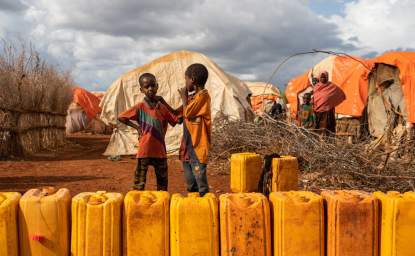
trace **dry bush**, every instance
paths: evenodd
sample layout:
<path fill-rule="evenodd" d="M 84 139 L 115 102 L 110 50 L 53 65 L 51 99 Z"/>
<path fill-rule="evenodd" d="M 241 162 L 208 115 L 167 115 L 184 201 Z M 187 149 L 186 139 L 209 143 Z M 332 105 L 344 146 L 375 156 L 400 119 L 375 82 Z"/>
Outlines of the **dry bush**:
<path fill-rule="evenodd" d="M 415 152 L 413 136 L 405 136 L 399 140 L 391 139 L 392 143 L 388 146 L 375 147 L 372 139 L 366 138 L 351 144 L 347 143 L 347 138 L 339 136 L 322 137 L 312 132 L 305 132 L 295 125 L 289 123 L 261 117 L 259 123 L 245 123 L 223 116 L 216 124 L 212 132 L 211 165 L 213 170 L 220 174 L 228 174 L 230 170 L 230 157 L 232 153 L 249 152 L 255 152 L 262 155 L 276 153 L 283 155 L 291 155 L 297 157 L 299 161 L 300 170 L 299 189 L 319 192 L 323 189 L 357 189 L 371 192 L 379 190 L 385 192 L 389 190 L 404 192 L 410 190 L 415 190 L 413 183 L 415 179 Z"/>
<path fill-rule="evenodd" d="M 30 40 L 23 40 L 18 36 L 13 40 L 3 42 L 3 49 L 0 55 L 0 158 L 16 157 L 35 153 L 41 150 L 51 149 L 64 142 L 66 138 L 65 131 L 65 124 L 68 107 L 74 96 L 70 86 L 74 85 L 72 69 L 64 70 L 57 64 L 49 63 L 40 58 Z"/>

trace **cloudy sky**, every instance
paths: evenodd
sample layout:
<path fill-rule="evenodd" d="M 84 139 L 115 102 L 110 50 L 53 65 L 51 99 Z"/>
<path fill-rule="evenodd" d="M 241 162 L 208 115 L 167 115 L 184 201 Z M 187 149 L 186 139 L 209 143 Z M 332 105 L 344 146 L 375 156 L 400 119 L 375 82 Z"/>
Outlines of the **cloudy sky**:
<path fill-rule="evenodd" d="M 231 0 L 179 0 L 171 1 L 151 0 L 75 0 L 67 1 L 45 0 L 0 0 L 0 37 L 7 40 L 12 38 L 17 31 L 24 39 L 34 34 L 34 43 L 44 58 L 56 60 L 64 66 L 76 65 L 76 81 L 79 86 L 91 91 L 105 91 L 120 76 L 154 59 L 174 51 L 184 50 L 200 52 L 212 59 L 226 71 L 245 81 L 266 81 L 280 62 L 294 53 L 308 51 L 313 49 L 343 52 L 365 58 L 372 58 L 391 50 L 406 50 L 415 51 L 415 1 L 411 0 Z M 291 58 L 286 62 L 271 81 L 285 91 L 285 85 L 292 78 L 300 75 L 327 56 L 322 53 Z"/>

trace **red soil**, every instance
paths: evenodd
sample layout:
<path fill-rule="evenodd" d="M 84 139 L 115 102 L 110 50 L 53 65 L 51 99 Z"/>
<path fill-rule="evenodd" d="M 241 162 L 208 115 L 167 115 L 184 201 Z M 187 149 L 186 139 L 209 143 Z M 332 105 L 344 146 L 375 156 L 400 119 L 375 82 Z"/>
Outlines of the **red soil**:
<path fill-rule="evenodd" d="M 124 194 L 132 190 L 132 185 L 136 163 L 134 156 L 123 156 L 122 161 L 114 162 L 108 160 L 103 154 L 110 140 L 110 135 L 82 135 L 80 136 L 69 136 L 66 144 L 61 146 L 56 150 L 46 152 L 42 152 L 32 156 L 16 159 L 13 161 L 0 161 L 0 192 L 20 192 L 22 195 L 32 188 L 54 187 L 55 191 L 61 188 L 66 188 L 70 190 L 72 197 L 82 192 L 94 192 L 99 191 L 116 192 Z M 169 175 L 169 180 L 168 191 L 171 195 L 175 193 L 187 194 L 187 188 L 181 164 L 177 156 L 173 156 L 168 159 Z M 207 167 L 208 181 L 212 192 L 217 196 L 223 193 L 231 192 L 230 187 L 230 176 L 213 174 Z M 150 167 L 147 177 L 146 190 L 156 190 L 156 180 L 154 169 Z"/>

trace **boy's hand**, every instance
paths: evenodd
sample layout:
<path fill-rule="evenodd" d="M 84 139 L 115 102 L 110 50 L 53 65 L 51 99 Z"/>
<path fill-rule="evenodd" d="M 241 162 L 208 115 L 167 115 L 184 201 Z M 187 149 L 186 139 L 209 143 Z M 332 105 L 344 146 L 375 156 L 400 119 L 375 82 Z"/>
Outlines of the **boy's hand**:
<path fill-rule="evenodd" d="M 158 101 L 162 103 L 164 102 L 164 98 L 161 96 L 155 96 L 154 98 Z"/>
<path fill-rule="evenodd" d="M 188 91 L 186 87 L 182 87 L 184 88 L 178 89 L 178 91 L 182 99 L 186 99 L 187 101 L 188 95 Z"/>
<path fill-rule="evenodd" d="M 183 122 L 183 118 L 178 118 L 176 122 L 176 124 L 182 124 Z"/>
<path fill-rule="evenodd" d="M 143 136 L 143 134 L 141 130 L 142 129 L 137 129 L 139 138 Z"/>

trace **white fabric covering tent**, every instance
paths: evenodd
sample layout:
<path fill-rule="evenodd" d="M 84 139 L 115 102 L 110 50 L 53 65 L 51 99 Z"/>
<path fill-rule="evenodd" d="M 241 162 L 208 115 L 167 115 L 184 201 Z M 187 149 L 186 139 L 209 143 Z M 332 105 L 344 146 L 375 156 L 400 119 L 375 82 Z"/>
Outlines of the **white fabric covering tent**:
<path fill-rule="evenodd" d="M 104 155 L 132 155 L 136 154 L 138 142 L 138 136 L 137 131 L 118 122 L 117 119 L 118 114 L 133 106 L 142 100 L 145 95 L 141 93 L 138 78 L 144 73 L 151 73 L 155 75 L 159 84 L 158 95 L 162 96 L 174 109 L 182 105 L 181 100 L 177 90 L 185 86 L 184 74 L 187 67 L 194 63 L 200 63 L 206 66 L 209 72 L 209 76 L 206 85 L 212 100 L 211 105 L 213 126 L 215 123 L 215 117 L 221 112 L 245 121 L 250 121 L 254 119 L 254 114 L 246 99 L 249 90 L 246 84 L 240 80 L 227 73 L 209 58 L 199 53 L 184 51 L 179 51 L 168 54 L 136 69 L 122 76 L 113 83 L 106 93 L 100 104 L 102 110 L 101 119 L 108 125 L 115 126 L 110 142 Z M 183 133 L 183 129 L 182 125 L 177 125 L 173 128 L 169 127 L 165 139 L 168 153 L 172 152 L 180 147 Z"/>

